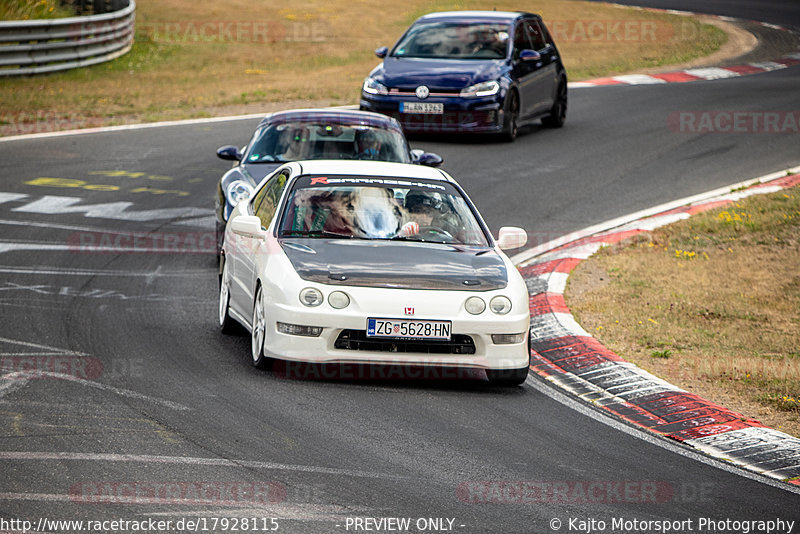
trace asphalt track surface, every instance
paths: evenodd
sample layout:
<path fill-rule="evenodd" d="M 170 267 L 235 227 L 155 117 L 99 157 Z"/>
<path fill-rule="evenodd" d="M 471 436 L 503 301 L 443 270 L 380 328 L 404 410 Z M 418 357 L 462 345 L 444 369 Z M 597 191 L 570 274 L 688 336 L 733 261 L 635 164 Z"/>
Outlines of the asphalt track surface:
<path fill-rule="evenodd" d="M 800 520 L 800 496 L 792 490 L 700 457 L 676 444 L 653 438 L 576 404 L 534 377 L 521 388 L 495 389 L 482 379 L 408 380 L 373 374 L 378 380 L 314 380 L 321 370 L 304 370 L 303 380 L 251 368 L 248 338 L 219 335 L 215 325 L 217 281 L 214 255 L 193 252 L 192 241 L 207 238 L 214 184 L 227 165 L 214 157 L 216 146 L 246 142 L 256 120 L 204 124 L 0 143 L 0 311 L 0 353 L 6 364 L 33 365 L 39 376 L 22 380 L 5 372 L 0 381 L 0 519 L 171 520 L 218 517 L 276 517 L 282 532 L 355 532 L 348 518 L 406 517 L 416 531 L 417 518 L 452 518 L 453 532 L 552 532 L 551 519 L 562 520 L 560 531 L 587 531 L 590 520 L 604 521 L 604 532 L 648 532 L 656 529 L 613 529 L 613 518 L 682 522 L 683 532 L 701 532 L 701 520 Z M 669 115 L 683 111 L 796 111 L 800 67 L 739 79 L 658 86 L 591 88 L 571 91 L 568 125 L 556 131 L 535 128 L 510 145 L 482 140 L 416 140 L 412 143 L 443 154 L 446 168 L 464 185 L 493 229 L 514 224 L 528 229 L 533 244 L 651 206 L 800 164 L 797 134 L 694 134 L 669 128 Z M 750 7 L 750 2 L 707 2 L 708 10 L 800 27 L 796 3 L 787 0 Z M 128 232 L 176 236 L 189 254 L 135 253 L 114 248 L 113 236 Z M 82 239 L 113 246 L 104 253 L 77 252 Z M 81 210 L 64 197 L 80 199 L 80 204 L 132 203 Z M 71 179 L 59 188 L 40 178 Z M 518 482 L 528 482 L 527 493 L 512 492 Z M 258 495 L 234 493 L 256 484 Z M 659 5 L 684 9 L 688 1 Z"/>

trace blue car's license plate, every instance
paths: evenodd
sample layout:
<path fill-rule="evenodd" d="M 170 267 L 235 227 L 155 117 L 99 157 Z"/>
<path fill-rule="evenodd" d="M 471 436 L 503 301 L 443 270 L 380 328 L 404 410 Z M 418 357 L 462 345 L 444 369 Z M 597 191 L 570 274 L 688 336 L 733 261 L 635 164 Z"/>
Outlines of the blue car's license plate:
<path fill-rule="evenodd" d="M 408 102 L 400 102 L 400 113 L 419 114 L 443 114 L 443 104 L 441 103 Z"/>
<path fill-rule="evenodd" d="M 451 330 L 452 326 L 451 321 L 443 321 L 396 319 L 368 318 L 367 327 L 367 337 L 393 338 L 400 339 L 416 339 L 451 340 Z"/>

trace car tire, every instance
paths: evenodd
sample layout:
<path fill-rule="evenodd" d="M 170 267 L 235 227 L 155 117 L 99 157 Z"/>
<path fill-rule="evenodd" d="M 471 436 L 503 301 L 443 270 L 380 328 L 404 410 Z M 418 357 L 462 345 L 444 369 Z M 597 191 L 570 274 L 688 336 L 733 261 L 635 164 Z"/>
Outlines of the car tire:
<path fill-rule="evenodd" d="M 518 134 L 519 108 L 519 98 L 518 93 L 514 90 L 510 90 L 505 100 L 504 109 L 504 121 L 502 134 L 502 138 L 508 142 L 513 142 L 516 138 Z"/>
<path fill-rule="evenodd" d="M 486 372 L 487 377 L 492 384 L 499 386 L 516 386 L 521 384 L 526 380 L 529 370 L 529 366 L 517 369 L 487 369 Z"/>
<path fill-rule="evenodd" d="M 261 369 L 268 369 L 271 365 L 273 360 L 265 355 L 263 350 L 266 334 L 266 319 L 263 305 L 262 288 L 259 284 L 256 293 L 253 309 L 253 317 L 251 331 L 251 348 L 252 362 L 255 367 Z"/>
<path fill-rule="evenodd" d="M 239 325 L 230 315 L 229 311 L 230 307 L 230 278 L 227 265 L 224 256 L 220 256 L 219 292 L 218 325 L 221 333 L 229 335 L 241 333 Z"/>
<path fill-rule="evenodd" d="M 562 78 L 559 83 L 556 99 L 549 115 L 543 117 L 541 121 L 544 126 L 550 128 L 559 128 L 563 126 L 566 120 L 567 108 L 567 86 L 566 79 Z"/>

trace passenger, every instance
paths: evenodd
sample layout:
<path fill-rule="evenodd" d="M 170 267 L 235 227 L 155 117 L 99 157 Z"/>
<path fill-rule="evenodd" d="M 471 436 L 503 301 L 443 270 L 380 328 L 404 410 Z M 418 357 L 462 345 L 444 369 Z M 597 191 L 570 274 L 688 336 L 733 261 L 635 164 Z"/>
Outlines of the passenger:
<path fill-rule="evenodd" d="M 307 159 L 309 154 L 309 129 L 305 127 L 299 127 L 292 129 L 288 129 L 284 131 L 285 141 L 285 148 L 281 158 L 286 161 L 293 161 Z"/>

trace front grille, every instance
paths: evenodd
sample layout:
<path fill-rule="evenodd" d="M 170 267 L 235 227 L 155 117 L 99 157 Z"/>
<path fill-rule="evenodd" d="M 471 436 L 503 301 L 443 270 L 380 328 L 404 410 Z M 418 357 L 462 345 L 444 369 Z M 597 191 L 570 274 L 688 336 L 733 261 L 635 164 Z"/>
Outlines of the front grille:
<path fill-rule="evenodd" d="M 384 113 L 398 120 L 403 126 L 418 130 L 429 131 L 433 133 L 440 131 L 458 131 L 462 129 L 467 130 L 474 127 L 489 127 L 497 125 L 497 111 L 461 111 L 445 110 L 444 114 L 412 114 L 393 112 Z"/>
<path fill-rule="evenodd" d="M 475 354 L 475 345 L 473 339 L 466 335 L 454 334 L 450 341 L 436 340 L 392 340 L 377 338 L 367 338 L 365 330 L 352 330 L 348 329 L 342 331 L 335 342 L 334 348 L 342 350 L 348 350 L 382 352 L 405 353 L 450 354 Z"/>

